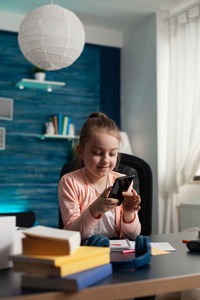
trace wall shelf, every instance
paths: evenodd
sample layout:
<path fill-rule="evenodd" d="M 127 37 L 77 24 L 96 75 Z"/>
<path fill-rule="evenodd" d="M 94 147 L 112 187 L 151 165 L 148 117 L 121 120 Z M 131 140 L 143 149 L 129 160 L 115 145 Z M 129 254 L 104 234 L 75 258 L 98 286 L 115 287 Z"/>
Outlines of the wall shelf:
<path fill-rule="evenodd" d="M 38 135 L 37 137 L 43 140 L 48 139 L 61 139 L 74 140 L 78 140 L 79 138 L 79 136 L 62 135 L 54 134 L 55 135 L 42 134 L 43 135 Z"/>
<path fill-rule="evenodd" d="M 49 92 L 51 92 L 56 89 L 61 88 L 59 87 L 65 86 L 65 82 L 60 82 L 48 81 L 44 81 L 32 79 L 24 79 L 24 78 L 17 82 L 16 87 L 20 88 L 18 89 L 31 88 L 44 89 L 48 91 Z"/>

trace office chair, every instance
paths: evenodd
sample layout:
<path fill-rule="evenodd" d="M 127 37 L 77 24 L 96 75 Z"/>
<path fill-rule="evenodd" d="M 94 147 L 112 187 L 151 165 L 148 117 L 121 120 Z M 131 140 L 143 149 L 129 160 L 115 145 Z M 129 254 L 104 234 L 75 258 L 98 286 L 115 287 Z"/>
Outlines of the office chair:
<path fill-rule="evenodd" d="M 150 235 L 152 230 L 152 198 L 153 190 L 152 185 L 153 178 L 151 168 L 147 162 L 140 158 L 135 156 L 122 153 L 120 153 L 120 161 L 118 167 L 114 170 L 127 175 L 135 174 L 134 183 L 134 188 L 139 194 L 141 198 L 141 205 L 140 203 L 141 208 L 138 213 L 141 224 L 141 235 Z M 79 168 L 76 158 L 68 162 L 63 166 L 60 174 L 60 178 L 65 174 L 70 172 Z M 59 228 L 63 228 L 63 224 L 61 214 L 59 209 Z"/>
<path fill-rule="evenodd" d="M 0 213 L 0 217 L 3 216 L 15 216 L 16 218 L 16 226 L 19 227 L 32 227 L 34 225 L 35 221 L 35 213 L 31 211 L 28 211 L 24 212 L 8 213 Z"/>

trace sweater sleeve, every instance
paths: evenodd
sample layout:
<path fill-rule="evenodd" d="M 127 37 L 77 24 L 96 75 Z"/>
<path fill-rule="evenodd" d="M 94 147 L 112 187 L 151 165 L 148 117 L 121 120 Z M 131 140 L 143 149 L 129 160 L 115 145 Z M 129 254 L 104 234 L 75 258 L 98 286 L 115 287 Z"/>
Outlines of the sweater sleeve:
<path fill-rule="evenodd" d="M 135 240 L 138 235 L 140 234 L 141 230 L 141 225 L 138 217 L 138 213 L 135 213 L 135 219 L 130 223 L 126 223 L 123 221 L 123 217 L 121 215 L 121 227 L 122 235 L 132 240 Z"/>
<path fill-rule="evenodd" d="M 81 183 L 76 180 L 72 177 L 65 176 L 60 179 L 58 187 L 58 198 L 62 217 L 64 225 L 64 228 L 70 230 L 79 231 L 82 239 L 87 238 L 88 234 L 99 221 L 99 220 L 94 218 L 91 214 L 89 208 L 90 203 L 90 199 L 87 199 L 87 195 L 85 195 L 84 203 L 87 203 L 84 210 L 82 209 L 80 200 L 84 193 L 81 193 Z"/>

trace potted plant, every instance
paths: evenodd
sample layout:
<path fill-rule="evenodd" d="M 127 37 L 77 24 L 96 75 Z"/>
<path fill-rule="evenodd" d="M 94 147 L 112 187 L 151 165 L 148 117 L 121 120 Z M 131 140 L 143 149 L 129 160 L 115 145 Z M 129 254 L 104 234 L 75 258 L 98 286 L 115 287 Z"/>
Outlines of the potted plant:
<path fill-rule="evenodd" d="M 34 66 L 34 77 L 35 79 L 40 81 L 44 81 L 46 76 L 45 70 L 40 68 L 36 66 Z"/>

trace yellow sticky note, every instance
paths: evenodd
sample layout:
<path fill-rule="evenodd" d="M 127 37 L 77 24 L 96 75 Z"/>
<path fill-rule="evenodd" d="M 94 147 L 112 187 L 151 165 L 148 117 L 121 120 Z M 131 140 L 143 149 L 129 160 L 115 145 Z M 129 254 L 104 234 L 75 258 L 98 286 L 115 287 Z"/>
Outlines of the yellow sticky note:
<path fill-rule="evenodd" d="M 172 252 L 164 251 L 159 249 L 153 248 L 151 248 L 151 255 L 160 255 L 165 254 L 169 254 Z"/>

